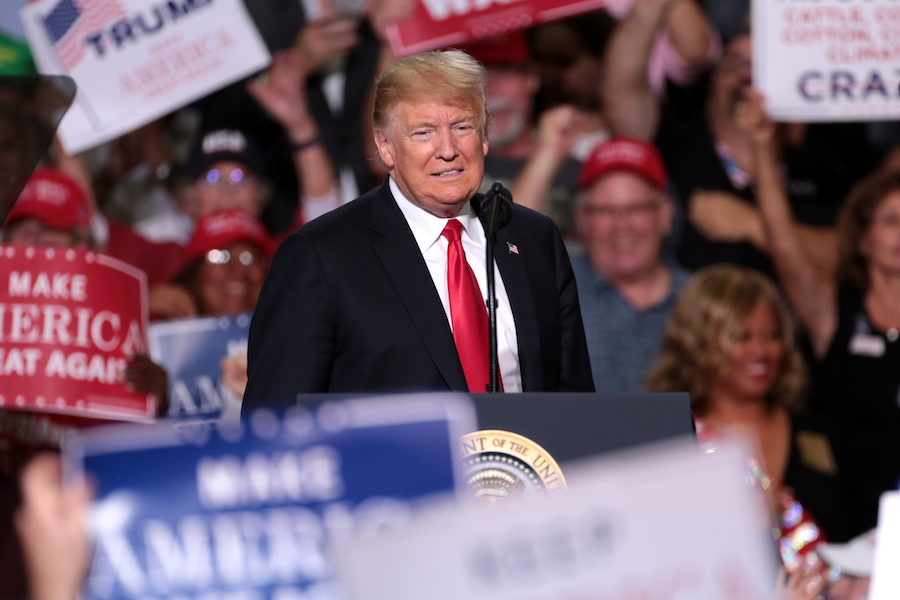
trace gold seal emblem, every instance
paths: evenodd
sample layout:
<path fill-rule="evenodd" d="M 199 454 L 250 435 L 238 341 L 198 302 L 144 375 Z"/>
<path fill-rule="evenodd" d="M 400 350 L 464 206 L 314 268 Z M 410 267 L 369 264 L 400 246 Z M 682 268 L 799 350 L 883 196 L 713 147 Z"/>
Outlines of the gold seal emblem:
<path fill-rule="evenodd" d="M 475 496 L 487 504 L 526 493 L 550 493 L 566 489 L 565 479 L 557 463 L 543 448 L 528 438 L 511 432 L 496 430 L 483 430 L 464 435 L 460 438 L 465 480 Z"/>

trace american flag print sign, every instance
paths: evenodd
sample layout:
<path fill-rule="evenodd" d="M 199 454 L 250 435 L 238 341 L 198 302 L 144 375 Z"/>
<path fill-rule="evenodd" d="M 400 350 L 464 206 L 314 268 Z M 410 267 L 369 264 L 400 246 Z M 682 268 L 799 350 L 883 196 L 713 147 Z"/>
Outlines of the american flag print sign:
<path fill-rule="evenodd" d="M 88 52 L 84 40 L 85 36 L 91 34 L 109 24 L 127 17 L 127 12 L 118 0 L 59 0 L 55 7 L 42 21 L 62 66 L 66 71 L 70 71 L 77 66 Z"/>
<path fill-rule="evenodd" d="M 74 79 L 78 90 L 74 104 L 59 124 L 59 137 L 67 154 L 81 152 L 125 134 L 215 91 L 265 69 L 272 59 L 242 0 L 37 0 L 24 5 L 19 14 L 38 70 L 44 75 L 67 75 Z"/>

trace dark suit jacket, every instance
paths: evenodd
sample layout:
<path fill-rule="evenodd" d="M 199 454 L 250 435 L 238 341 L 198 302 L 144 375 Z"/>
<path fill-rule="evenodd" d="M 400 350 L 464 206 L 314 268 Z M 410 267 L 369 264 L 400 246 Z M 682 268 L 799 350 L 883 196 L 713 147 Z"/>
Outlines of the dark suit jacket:
<path fill-rule="evenodd" d="M 294 397 L 299 393 L 446 390 L 467 390 L 466 383 L 447 318 L 423 257 L 405 220 L 386 183 L 350 203 L 300 228 L 282 243 L 273 260 L 254 315 L 249 336 L 249 380 L 244 399 L 245 406 Z M 549 218 L 517 205 L 512 221 L 499 232 L 495 256 L 509 297 L 516 324 L 523 391 L 594 391 L 574 276 L 559 231 Z M 508 242 L 516 245 L 519 254 L 510 252 Z"/>

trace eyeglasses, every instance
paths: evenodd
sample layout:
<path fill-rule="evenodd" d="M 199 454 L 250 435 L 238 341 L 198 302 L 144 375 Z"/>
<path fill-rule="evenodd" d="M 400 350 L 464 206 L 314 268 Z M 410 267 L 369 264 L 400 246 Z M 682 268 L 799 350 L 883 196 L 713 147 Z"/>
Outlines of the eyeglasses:
<path fill-rule="evenodd" d="M 249 267 L 258 262 L 252 251 L 245 250 L 236 255 L 232 255 L 228 250 L 222 249 L 213 249 L 208 251 L 205 257 L 206 262 L 213 265 L 226 265 L 232 263 L 235 259 L 244 266 Z"/>
<path fill-rule="evenodd" d="M 241 186 L 249 184 L 253 176 L 249 173 L 245 173 L 241 168 L 235 168 L 229 173 L 223 173 L 216 169 L 210 169 L 202 180 L 203 184 L 211 186 L 221 185 L 236 186 Z"/>
<path fill-rule="evenodd" d="M 657 199 L 649 200 L 625 206 L 599 206 L 585 205 L 580 208 L 589 216 L 593 216 L 606 219 L 619 218 L 646 218 L 652 216 L 660 205 Z"/>

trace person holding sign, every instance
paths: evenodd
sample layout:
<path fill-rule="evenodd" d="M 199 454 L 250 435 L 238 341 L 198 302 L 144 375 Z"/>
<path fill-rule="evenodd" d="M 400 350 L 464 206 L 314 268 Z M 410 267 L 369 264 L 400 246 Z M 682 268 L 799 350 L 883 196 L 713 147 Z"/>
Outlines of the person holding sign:
<path fill-rule="evenodd" d="M 817 364 L 814 399 L 833 424 L 832 436 L 842 493 L 847 506 L 847 538 L 865 532 L 876 525 L 879 497 L 883 491 L 896 489 L 900 472 L 900 411 L 896 402 L 900 385 L 900 334 L 900 253 L 900 173 L 875 173 L 857 184 L 849 194 L 839 221 L 839 262 L 836 270 L 820 271 L 797 240 L 797 225 L 790 210 L 774 152 L 774 127 L 764 111 L 760 95 L 751 95 L 736 116 L 753 141 L 759 177 L 758 198 L 776 265 L 797 315 L 809 336 Z"/>
<path fill-rule="evenodd" d="M 20 194 L 3 225 L 2 239 L 4 243 L 74 247 L 92 247 L 93 243 L 90 228 L 91 216 L 87 197 L 75 181 L 59 171 L 42 167 L 34 173 Z"/>
<path fill-rule="evenodd" d="M 742 32 L 729 41 L 712 73 L 701 113 L 688 117 L 663 109 L 647 82 L 646 73 L 652 41 L 664 25 L 666 16 L 676 3 L 671 0 L 637 0 L 611 38 L 601 89 L 606 117 L 615 134 L 655 141 L 662 153 L 671 179 L 689 218 L 678 246 L 679 261 L 688 269 L 696 269 L 713 263 L 730 262 L 775 274 L 756 204 L 755 191 L 756 178 L 751 141 L 735 122 L 736 107 L 752 83 L 752 40 L 749 32 Z M 827 264 L 832 257 L 828 227 L 833 224 L 848 184 L 840 164 L 832 157 L 819 149 L 796 147 L 778 142 L 779 160 L 789 182 L 791 205 L 801 224 L 796 230 L 807 250 L 822 264 Z"/>
<path fill-rule="evenodd" d="M 49 246 L 54 247 L 96 249 L 97 245 L 91 233 L 91 212 L 88 196 L 76 181 L 61 171 L 43 166 L 33 174 L 18 197 L 0 231 L 1 242 L 18 245 Z M 157 397 L 160 413 L 164 412 L 168 384 L 165 371 L 142 353 L 131 356 L 121 377 L 136 390 L 153 394 Z"/>
<path fill-rule="evenodd" d="M 485 235 L 477 214 L 481 198 L 475 194 L 481 184 L 488 145 L 484 67 L 460 50 L 409 55 L 393 64 L 377 82 L 374 109 L 374 137 L 379 157 L 391 175 L 384 184 L 349 204 L 302 227 L 283 242 L 275 256 L 261 294 L 249 335 L 249 379 L 244 406 L 308 393 L 395 390 L 465 390 L 484 392 L 487 384 L 487 319 L 484 305 Z M 500 373 L 504 391 L 594 391 L 573 272 L 559 232 L 548 218 L 514 205 L 510 224 L 499 230 L 496 250 Z"/>

